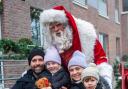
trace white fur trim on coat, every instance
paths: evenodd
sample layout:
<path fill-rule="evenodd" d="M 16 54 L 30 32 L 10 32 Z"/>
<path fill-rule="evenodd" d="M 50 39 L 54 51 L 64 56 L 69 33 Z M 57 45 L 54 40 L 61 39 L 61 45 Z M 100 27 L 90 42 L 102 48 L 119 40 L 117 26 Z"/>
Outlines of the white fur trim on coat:
<path fill-rule="evenodd" d="M 75 18 L 76 23 L 78 30 L 79 35 L 81 43 L 82 52 L 84 53 L 88 60 L 87 61 L 88 63 L 93 62 L 94 62 L 93 58 L 94 60 L 94 47 L 96 40 L 97 36 L 93 25 L 90 23 L 86 21 L 79 19 L 77 19 Z"/>
<path fill-rule="evenodd" d="M 112 66 L 105 62 L 102 63 L 98 65 L 97 66 L 99 70 L 101 76 L 103 76 L 106 80 L 110 86 L 111 88 L 112 89 L 112 73 L 113 71 Z"/>
<path fill-rule="evenodd" d="M 42 26 L 43 24 L 43 26 L 47 24 L 47 23 L 54 22 L 58 22 L 63 23 L 67 22 L 67 19 L 64 11 L 62 10 L 48 9 L 50 10 L 44 10 L 40 15 L 40 21 Z"/>

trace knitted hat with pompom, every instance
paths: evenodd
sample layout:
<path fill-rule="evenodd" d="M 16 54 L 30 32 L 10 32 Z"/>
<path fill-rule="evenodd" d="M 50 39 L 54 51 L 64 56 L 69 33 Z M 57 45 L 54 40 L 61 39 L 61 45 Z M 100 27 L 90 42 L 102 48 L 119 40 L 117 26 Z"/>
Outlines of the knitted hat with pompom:
<path fill-rule="evenodd" d="M 90 63 L 87 68 L 84 69 L 81 75 L 81 78 L 82 82 L 86 77 L 92 76 L 90 77 L 95 77 L 99 82 L 99 71 L 96 65 L 97 64 L 91 63 Z"/>

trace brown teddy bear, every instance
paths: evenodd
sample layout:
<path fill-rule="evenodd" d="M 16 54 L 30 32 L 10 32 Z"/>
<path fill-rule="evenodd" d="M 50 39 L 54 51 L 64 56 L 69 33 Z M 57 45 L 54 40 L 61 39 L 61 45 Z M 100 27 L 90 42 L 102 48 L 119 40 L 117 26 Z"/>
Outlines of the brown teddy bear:
<path fill-rule="evenodd" d="M 40 79 L 36 81 L 35 85 L 36 85 L 38 89 L 53 89 L 51 87 L 51 83 L 49 81 L 46 77 L 42 77 L 44 78 L 40 78 Z"/>

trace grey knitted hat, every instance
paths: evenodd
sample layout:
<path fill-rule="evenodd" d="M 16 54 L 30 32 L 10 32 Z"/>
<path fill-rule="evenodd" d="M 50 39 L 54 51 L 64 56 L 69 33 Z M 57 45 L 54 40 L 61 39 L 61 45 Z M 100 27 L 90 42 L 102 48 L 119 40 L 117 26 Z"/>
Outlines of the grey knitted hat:
<path fill-rule="evenodd" d="M 87 77 L 91 76 L 94 77 L 99 81 L 99 71 L 96 65 L 97 64 L 91 63 L 90 63 L 87 68 L 84 69 L 81 75 L 81 79 L 82 81 Z"/>
<path fill-rule="evenodd" d="M 54 46 L 50 46 L 46 51 L 46 53 L 44 57 L 44 61 L 45 65 L 48 61 L 52 61 L 57 63 L 61 65 L 61 58 L 58 51 L 57 50 Z"/>
<path fill-rule="evenodd" d="M 68 66 L 69 69 L 71 66 L 80 66 L 84 68 L 86 68 L 87 67 L 86 56 L 81 52 L 77 50 L 77 51 L 74 52 L 72 57 L 69 61 Z"/>

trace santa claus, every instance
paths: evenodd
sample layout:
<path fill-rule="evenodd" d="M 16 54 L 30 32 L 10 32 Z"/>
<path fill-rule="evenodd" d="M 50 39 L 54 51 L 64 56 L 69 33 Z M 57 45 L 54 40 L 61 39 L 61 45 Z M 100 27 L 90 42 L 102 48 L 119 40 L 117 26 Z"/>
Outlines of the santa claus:
<path fill-rule="evenodd" d="M 44 48 L 46 48 L 52 45 L 54 45 L 58 50 L 61 56 L 63 65 L 66 66 L 67 66 L 68 62 L 70 59 L 74 51 L 78 50 L 83 52 L 85 55 L 87 60 L 84 61 L 89 62 L 87 63 L 93 62 L 97 65 L 100 71 L 100 75 L 103 76 L 111 85 L 112 79 L 112 69 L 111 65 L 107 64 L 108 60 L 104 51 L 99 41 L 98 40 L 94 27 L 91 23 L 78 19 L 73 16 L 62 6 L 57 6 L 52 9 L 46 10 L 43 11 L 40 16 L 40 21 L 42 28 L 44 32 L 45 43 Z"/>

